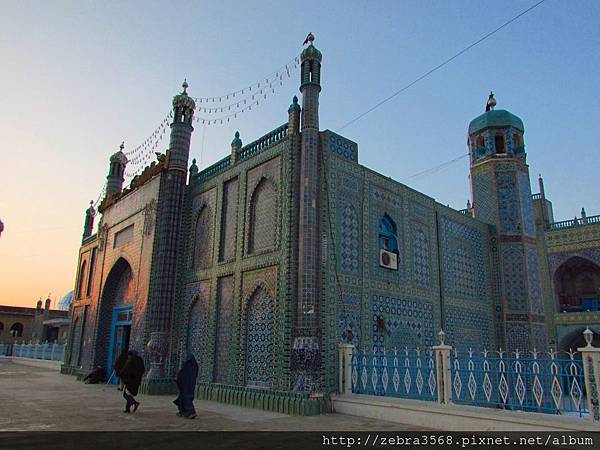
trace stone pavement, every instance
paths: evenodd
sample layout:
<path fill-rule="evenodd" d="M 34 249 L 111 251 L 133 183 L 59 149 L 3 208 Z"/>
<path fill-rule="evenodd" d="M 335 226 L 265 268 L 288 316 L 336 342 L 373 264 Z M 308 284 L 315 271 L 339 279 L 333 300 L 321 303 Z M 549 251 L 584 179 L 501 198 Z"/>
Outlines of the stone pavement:
<path fill-rule="evenodd" d="M 176 416 L 176 407 L 172 404 L 173 396 L 137 396 L 142 405 L 136 413 L 126 414 L 122 412 L 125 402 L 115 385 L 89 385 L 76 381 L 75 377 L 60 374 L 52 370 L 22 365 L 0 358 L 0 431 L 32 431 L 36 430 L 61 431 L 142 431 L 146 430 L 159 431 L 314 431 L 325 430 L 358 431 L 415 430 L 415 428 L 383 421 L 340 414 L 329 414 L 311 417 L 293 416 L 207 401 L 195 401 L 198 416 L 195 420 L 183 419 Z"/>

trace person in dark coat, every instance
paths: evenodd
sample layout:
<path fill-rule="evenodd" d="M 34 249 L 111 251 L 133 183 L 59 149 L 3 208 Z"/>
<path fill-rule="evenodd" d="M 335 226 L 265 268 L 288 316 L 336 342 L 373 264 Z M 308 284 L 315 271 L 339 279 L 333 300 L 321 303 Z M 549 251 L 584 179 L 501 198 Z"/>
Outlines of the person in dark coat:
<path fill-rule="evenodd" d="M 123 396 L 126 401 L 125 413 L 130 413 L 133 405 L 133 413 L 137 410 L 140 404 L 135 398 L 138 393 L 139 388 L 145 369 L 144 364 L 142 359 L 135 350 L 130 350 L 128 353 L 128 357 L 121 374 L 125 387 L 123 390 Z"/>
<path fill-rule="evenodd" d="M 122 391 L 124 387 L 124 382 L 122 376 L 122 372 L 128 358 L 128 348 L 126 347 L 116 359 L 113 365 L 114 372 L 116 376 L 120 378 L 119 386 L 118 390 Z"/>
<path fill-rule="evenodd" d="M 178 373 L 176 381 L 179 393 L 178 397 L 172 402 L 179 408 L 178 416 L 192 419 L 196 417 L 196 412 L 193 404 L 194 394 L 199 368 L 197 363 L 193 354 L 189 353 L 186 359 Z"/>

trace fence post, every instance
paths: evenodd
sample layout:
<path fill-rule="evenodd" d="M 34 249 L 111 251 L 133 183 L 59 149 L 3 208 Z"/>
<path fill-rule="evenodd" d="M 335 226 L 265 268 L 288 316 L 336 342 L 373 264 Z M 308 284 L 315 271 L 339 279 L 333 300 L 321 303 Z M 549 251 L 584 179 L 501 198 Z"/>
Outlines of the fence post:
<path fill-rule="evenodd" d="M 444 340 L 445 338 L 445 334 L 442 329 L 438 334 L 440 344 L 432 347 L 435 353 L 436 357 L 437 387 L 437 391 L 438 403 L 446 405 L 450 404 L 452 396 L 451 393 L 452 386 L 451 385 L 451 369 L 450 354 L 452 347 L 445 344 Z"/>
<path fill-rule="evenodd" d="M 350 344 L 339 344 L 339 392 L 342 394 L 352 394 L 352 368 L 351 364 L 352 360 L 352 354 L 354 350 L 354 345 Z"/>
<path fill-rule="evenodd" d="M 56 345 L 56 340 L 55 340 L 52 345 L 51 356 L 50 355 L 50 360 L 54 360 L 54 358 L 56 347 L 57 343 Z"/>
<path fill-rule="evenodd" d="M 583 333 L 587 346 L 576 349 L 581 353 L 583 369 L 589 414 L 590 418 L 595 422 L 600 422 L 600 400 L 599 395 L 600 373 L 600 348 L 592 347 L 593 333 L 588 327 Z"/>

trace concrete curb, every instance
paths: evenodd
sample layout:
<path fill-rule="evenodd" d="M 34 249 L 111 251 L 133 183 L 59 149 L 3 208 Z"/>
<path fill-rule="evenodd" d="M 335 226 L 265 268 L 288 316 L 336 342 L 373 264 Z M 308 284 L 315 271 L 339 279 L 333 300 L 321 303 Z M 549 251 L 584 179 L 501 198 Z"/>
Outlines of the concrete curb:
<path fill-rule="evenodd" d="M 35 367 L 42 368 L 55 371 L 60 371 L 61 361 L 43 360 L 30 358 L 12 357 L 0 357 L 0 361 L 8 361 L 12 362 L 16 364 L 20 364 Z"/>

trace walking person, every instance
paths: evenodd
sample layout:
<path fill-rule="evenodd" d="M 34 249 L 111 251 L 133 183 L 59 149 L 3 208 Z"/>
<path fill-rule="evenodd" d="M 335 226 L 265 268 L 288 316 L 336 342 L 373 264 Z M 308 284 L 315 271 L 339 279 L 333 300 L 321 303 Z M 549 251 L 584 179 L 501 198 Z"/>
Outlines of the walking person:
<path fill-rule="evenodd" d="M 172 402 L 177 406 L 179 411 L 177 414 L 178 416 L 192 419 L 196 418 L 196 412 L 193 404 L 194 394 L 199 367 L 192 353 L 189 353 L 186 359 L 178 373 L 176 381 L 179 393 L 178 397 Z"/>
<path fill-rule="evenodd" d="M 118 356 L 113 365 L 114 372 L 117 377 L 119 377 L 119 385 L 118 390 L 121 391 L 124 389 L 124 382 L 122 376 L 122 372 L 128 358 L 128 347 L 125 347 L 119 356 Z"/>
<path fill-rule="evenodd" d="M 125 413 L 130 413 L 133 405 L 133 413 L 137 410 L 140 404 L 135 398 L 138 393 L 139 388 L 145 369 L 144 364 L 142 359 L 135 350 L 130 350 L 128 353 L 128 357 L 121 374 L 124 383 L 123 396 L 126 401 Z"/>

